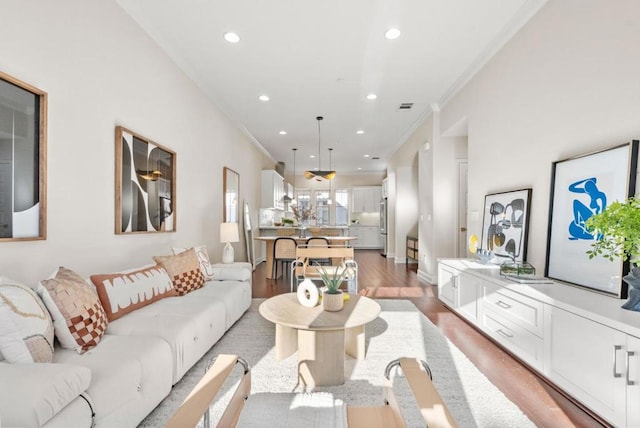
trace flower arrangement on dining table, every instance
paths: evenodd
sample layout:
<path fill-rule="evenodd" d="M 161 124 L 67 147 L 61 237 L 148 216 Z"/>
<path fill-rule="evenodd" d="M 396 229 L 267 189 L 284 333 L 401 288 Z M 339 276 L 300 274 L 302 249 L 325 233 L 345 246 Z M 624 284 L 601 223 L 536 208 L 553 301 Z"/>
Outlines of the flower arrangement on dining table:
<path fill-rule="evenodd" d="M 305 222 L 311 219 L 314 220 L 316 219 L 316 213 L 313 206 L 303 207 L 295 206 L 291 207 L 294 217 L 300 226 Z"/>

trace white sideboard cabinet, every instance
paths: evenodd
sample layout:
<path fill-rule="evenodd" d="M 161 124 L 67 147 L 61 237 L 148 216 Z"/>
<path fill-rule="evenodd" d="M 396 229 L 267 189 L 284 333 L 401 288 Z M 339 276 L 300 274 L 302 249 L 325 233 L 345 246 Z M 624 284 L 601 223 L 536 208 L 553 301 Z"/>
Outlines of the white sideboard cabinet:
<path fill-rule="evenodd" d="M 560 388 L 613 425 L 623 427 L 640 427 L 640 312 L 621 310 L 622 300 L 560 283 L 527 285 L 515 283 L 500 276 L 498 266 L 481 264 L 467 259 L 442 259 L 438 266 L 438 298 L 451 309 Z"/>

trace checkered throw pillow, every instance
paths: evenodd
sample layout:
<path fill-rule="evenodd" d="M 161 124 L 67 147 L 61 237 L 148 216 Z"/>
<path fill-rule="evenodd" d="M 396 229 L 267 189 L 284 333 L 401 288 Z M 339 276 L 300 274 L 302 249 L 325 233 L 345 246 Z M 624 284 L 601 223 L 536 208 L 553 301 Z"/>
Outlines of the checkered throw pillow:
<path fill-rule="evenodd" d="M 170 256 L 159 256 L 153 257 L 154 261 L 162 266 L 167 272 L 173 283 L 175 292 L 179 295 L 184 295 L 203 286 L 205 281 L 204 276 L 201 270 L 195 250 L 193 248 L 176 255 Z"/>
<path fill-rule="evenodd" d="M 63 348 L 73 349 L 81 354 L 97 345 L 106 331 L 108 321 L 104 310 L 93 287 L 78 274 L 67 268 L 60 267 L 51 278 L 41 281 L 38 287 L 38 292 L 52 316 L 55 334 Z"/>

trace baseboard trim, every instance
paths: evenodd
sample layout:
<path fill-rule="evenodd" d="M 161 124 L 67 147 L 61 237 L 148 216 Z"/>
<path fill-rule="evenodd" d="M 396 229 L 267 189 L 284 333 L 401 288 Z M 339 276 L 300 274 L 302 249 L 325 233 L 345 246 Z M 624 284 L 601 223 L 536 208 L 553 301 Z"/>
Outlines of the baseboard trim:
<path fill-rule="evenodd" d="M 433 275 L 430 274 L 420 269 L 419 268 L 417 272 L 417 276 L 418 280 L 422 283 L 425 283 L 429 285 L 436 285 L 438 281 L 434 281 Z"/>

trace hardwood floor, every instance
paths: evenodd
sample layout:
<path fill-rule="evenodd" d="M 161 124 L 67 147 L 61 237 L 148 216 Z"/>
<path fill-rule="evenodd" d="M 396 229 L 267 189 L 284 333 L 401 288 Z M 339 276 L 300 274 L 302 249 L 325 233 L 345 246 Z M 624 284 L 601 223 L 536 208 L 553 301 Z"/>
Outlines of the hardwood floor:
<path fill-rule="evenodd" d="M 371 297 L 382 298 L 401 298 L 411 300 L 478 368 L 495 385 L 529 417 L 539 427 L 598 427 L 607 426 L 569 400 L 508 353 L 504 351 L 444 306 L 437 298 L 437 287 L 421 284 L 418 280 L 415 265 L 396 264 L 392 261 L 381 256 L 377 250 L 357 250 L 355 258 L 359 265 L 359 285 L 361 292 Z M 265 263 L 261 263 L 255 270 L 253 276 L 253 297 L 269 297 L 290 291 L 289 279 L 282 277 L 276 280 L 267 280 L 265 273 Z"/>

